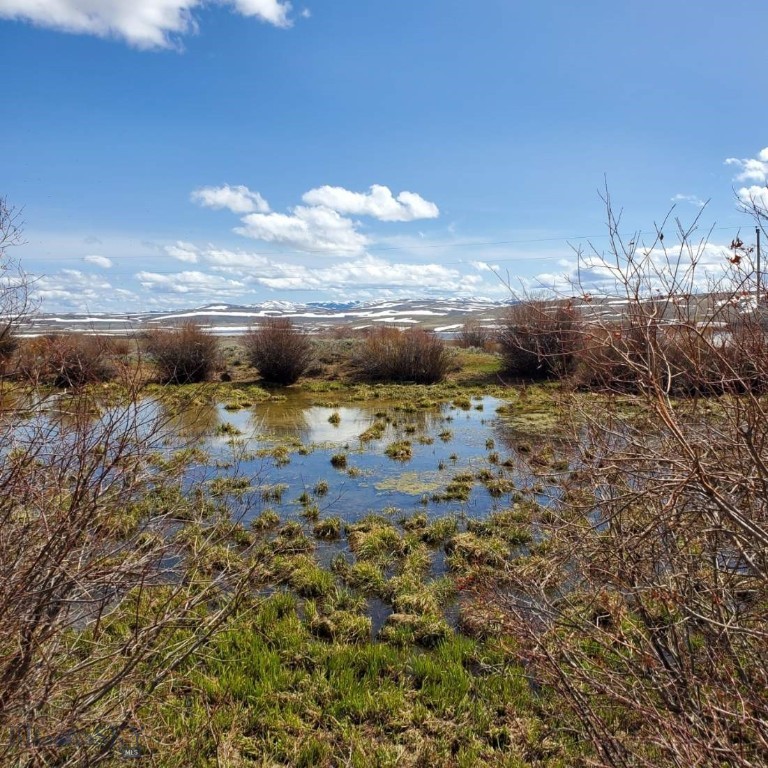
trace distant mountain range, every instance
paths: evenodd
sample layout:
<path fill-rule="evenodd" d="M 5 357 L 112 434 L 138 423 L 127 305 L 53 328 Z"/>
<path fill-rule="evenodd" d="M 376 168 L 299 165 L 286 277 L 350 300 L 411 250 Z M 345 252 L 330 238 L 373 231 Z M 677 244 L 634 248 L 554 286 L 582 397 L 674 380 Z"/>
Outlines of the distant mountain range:
<path fill-rule="evenodd" d="M 499 316 L 511 302 L 497 302 L 479 298 L 447 299 L 395 300 L 368 302 L 314 302 L 303 304 L 286 301 L 269 301 L 254 305 L 239 305 L 215 303 L 200 307 L 174 311 L 118 314 L 114 313 L 39 313 L 26 322 L 23 332 L 31 335 L 51 332 L 76 331 L 109 334 L 123 334 L 156 328 L 172 327 L 186 321 L 194 321 L 218 335 L 235 335 L 247 331 L 249 327 L 267 318 L 287 318 L 309 330 L 318 331 L 340 325 L 348 325 L 359 328 L 385 324 L 399 327 L 418 326 L 448 333 L 459 328 L 472 315 L 482 324 L 495 325 Z"/>

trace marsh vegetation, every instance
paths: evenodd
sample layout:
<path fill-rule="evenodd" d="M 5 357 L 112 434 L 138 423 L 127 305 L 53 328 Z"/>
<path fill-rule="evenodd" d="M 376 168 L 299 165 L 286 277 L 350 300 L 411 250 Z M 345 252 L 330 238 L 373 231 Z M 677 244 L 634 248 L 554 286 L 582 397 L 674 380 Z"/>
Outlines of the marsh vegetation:
<path fill-rule="evenodd" d="M 223 350 L 210 339 L 174 358 L 201 329 L 185 326 L 176 334 L 114 346 L 86 336 L 20 340 L 7 344 L 0 394 L 0 616 L 0 752 L 3 762 L 27 766 L 109 764 L 133 727 L 148 761 L 164 766 L 724 766 L 755 768 L 768 761 L 767 418 L 768 347 L 761 314 L 738 313 L 730 300 L 692 301 L 693 287 L 677 272 L 655 268 L 656 250 L 641 253 L 614 240 L 615 277 L 626 308 L 618 318 L 589 310 L 592 300 L 530 301 L 513 309 L 496 348 L 447 348 L 434 336 L 394 330 L 341 340 L 294 337 L 280 349 L 297 355 L 291 386 L 276 386 L 267 361 L 231 339 Z M 5 295 L 9 309 L 25 305 L 17 286 Z M 266 326 L 257 344 L 273 333 L 292 334 L 291 328 Z M 669 273 L 675 278 L 660 299 L 657 282 Z M 751 273 L 729 289 L 738 298 Z"/>

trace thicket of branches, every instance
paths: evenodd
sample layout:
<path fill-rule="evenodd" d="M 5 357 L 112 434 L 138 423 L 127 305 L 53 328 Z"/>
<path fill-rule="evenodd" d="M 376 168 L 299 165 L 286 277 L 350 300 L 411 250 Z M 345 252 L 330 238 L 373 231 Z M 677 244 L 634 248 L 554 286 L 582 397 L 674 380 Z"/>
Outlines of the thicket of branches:
<path fill-rule="evenodd" d="M 559 302 L 555 303 L 542 300 L 520 302 L 509 308 L 497 336 L 505 373 L 511 376 L 533 380 L 565 377 L 573 371 L 580 338 L 579 314 L 569 305 Z"/>
<path fill-rule="evenodd" d="M 145 337 L 146 348 L 154 362 L 161 381 L 168 384 L 184 384 L 205 382 L 209 380 L 220 363 L 218 344 L 215 337 L 207 333 L 196 322 L 183 322 L 179 327 L 171 330 L 154 330 L 147 333 Z"/>
<path fill-rule="evenodd" d="M 606 396 L 572 394 L 567 413 L 573 413 L 572 471 L 538 523 L 543 543 L 536 553 L 513 564 L 503 584 L 486 583 L 478 593 L 486 600 L 492 593 L 504 610 L 506 629 L 516 638 L 533 678 L 557 691 L 597 753 L 599 764 L 609 766 L 737 766 L 755 768 L 768 764 L 768 406 L 762 393 L 768 377 L 768 343 L 763 322 L 764 309 L 754 304 L 754 276 L 749 249 L 736 240 L 722 262 L 729 270 L 718 280 L 693 229 L 678 231 L 679 246 L 670 247 L 661 230 L 647 248 L 621 237 L 618 221 L 607 198 L 610 247 L 607 254 L 578 253 L 582 270 L 604 275 L 604 293 L 623 300 L 620 316 L 588 309 L 596 303 L 593 286 L 575 285 L 584 313 L 579 332 L 580 356 L 587 361 L 592 379 L 609 391 Z"/>
<path fill-rule="evenodd" d="M 244 338 L 243 342 L 250 364 L 257 369 L 264 380 L 270 383 L 288 385 L 295 383 L 308 369 L 313 359 L 313 347 L 308 335 L 298 328 L 288 319 L 270 319 L 252 329 Z"/>
<path fill-rule="evenodd" d="M 434 333 L 418 328 L 410 328 L 403 331 L 392 328 L 378 328 L 371 331 L 357 351 L 353 364 L 360 377 L 374 381 L 410 382 L 428 384 L 439 382 L 444 378 L 450 366 L 450 354 L 441 340 Z"/>
<path fill-rule="evenodd" d="M 74 333 L 40 336 L 27 340 L 18 346 L 15 372 L 33 384 L 50 385 L 63 388 L 79 387 L 92 383 L 107 381 L 116 377 L 123 366 L 123 361 L 128 351 L 127 341 L 100 336 Z"/>
<path fill-rule="evenodd" d="M 228 551 L 232 523 L 225 508 L 214 507 L 185 478 L 185 457 L 170 458 L 165 416 L 127 379 L 119 403 L 96 403 L 84 394 L 23 395 L 0 379 L 0 612 L 0 765 L 95 765 L 116 760 L 120 746 L 131 745 L 130 728 L 138 727 L 141 704 L 172 676 L 175 668 L 222 624 L 244 594 L 250 576 L 245 565 L 230 566 L 220 553 Z M 25 314 L 27 281 L 6 282 L 0 293 L 0 316 L 10 319 L 10 334 Z M 5 248 L 18 240 L 19 232 L 5 203 L 0 206 L 0 261 Z"/>
<path fill-rule="evenodd" d="M 486 349 L 492 340 L 494 335 L 491 330 L 486 326 L 482 325 L 480 321 L 474 318 L 469 318 L 462 326 L 458 334 L 458 345 L 464 348 L 471 348 Z"/>

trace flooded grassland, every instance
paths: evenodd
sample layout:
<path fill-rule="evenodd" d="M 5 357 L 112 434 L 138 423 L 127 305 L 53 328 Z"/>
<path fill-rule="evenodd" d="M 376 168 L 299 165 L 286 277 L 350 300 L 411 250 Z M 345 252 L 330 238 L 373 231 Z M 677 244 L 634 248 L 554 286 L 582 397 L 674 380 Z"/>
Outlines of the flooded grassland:
<path fill-rule="evenodd" d="M 223 751 L 235 765 L 458 765 L 573 765 L 580 747 L 571 741 L 547 697 L 512 658 L 515 640 L 504 631 L 503 616 L 490 604 L 477 601 L 471 584 L 500 577 L 511 560 L 534 556 L 542 545 L 538 524 L 569 466 L 562 458 L 556 388 L 452 383 L 432 386 L 344 386 L 329 381 L 280 390 L 243 386 L 200 391 L 180 409 L 167 396 L 157 402 L 169 411 L 180 442 L 196 447 L 188 475 L 231 515 L 232 543 L 219 557 L 258 564 L 251 602 L 192 663 L 149 720 L 159 726 L 148 737 L 175 743 L 165 765 L 216 765 Z M 189 536 L 205 536 L 205 523 L 191 527 Z"/>
<path fill-rule="evenodd" d="M 176 473 L 178 485 L 160 487 L 139 504 L 114 515 L 115 532 L 129 534 L 136 520 L 173 505 L 178 557 L 193 551 L 207 580 L 238 572 L 249 574 L 249 588 L 224 626 L 172 671 L 133 719 L 140 724 L 142 747 L 161 766 L 475 766 L 578 765 L 586 748 L 571 736 L 566 714 L 520 663 L 502 614 L 491 601 L 478 600 L 475 584 L 499 583 L 510 563 L 537 557 L 546 545 L 539 525 L 569 469 L 557 386 L 506 386 L 498 378 L 490 355 L 477 355 L 446 383 L 431 386 L 351 384 L 310 378 L 290 388 L 266 388 L 250 381 L 144 389 L 139 406 L 149 423 L 164 425 L 150 464 Z M 98 390 L 87 415 L 68 407 L 66 395 L 47 399 L 36 428 L 52 429 L 66 419 L 110 419 L 124 394 L 112 384 Z M 128 613 L 108 624 L 110 635 L 129 637 L 135 628 Z M 31 415 L 36 407 L 19 394 L 19 402 Z M 92 641 L 90 628 L 73 648 Z M 179 644 L 191 631 L 178 627 Z"/>

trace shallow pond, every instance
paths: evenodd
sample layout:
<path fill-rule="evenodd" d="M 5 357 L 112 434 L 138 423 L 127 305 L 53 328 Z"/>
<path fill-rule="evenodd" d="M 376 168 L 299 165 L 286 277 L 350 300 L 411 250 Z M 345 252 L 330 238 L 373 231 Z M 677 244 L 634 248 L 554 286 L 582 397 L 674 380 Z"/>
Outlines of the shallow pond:
<path fill-rule="evenodd" d="M 202 409 L 197 422 L 206 425 L 199 445 L 211 455 L 210 477 L 226 472 L 250 480 L 250 490 L 236 494 L 237 505 L 245 523 L 267 507 L 277 510 L 284 519 L 301 516 L 311 504 L 321 516 L 337 516 L 350 523 L 370 513 L 425 511 L 430 517 L 456 514 L 470 518 L 484 517 L 494 509 L 508 506 L 517 486 L 526 479 L 511 466 L 508 430 L 495 412 L 504 402 L 494 397 L 478 397 L 455 404 L 431 405 L 427 407 L 375 400 L 368 403 L 314 405 L 306 396 L 289 396 L 284 399 L 256 404 L 246 409 L 228 411 L 222 404 Z M 470 488 L 453 487 L 457 478 Z"/>

